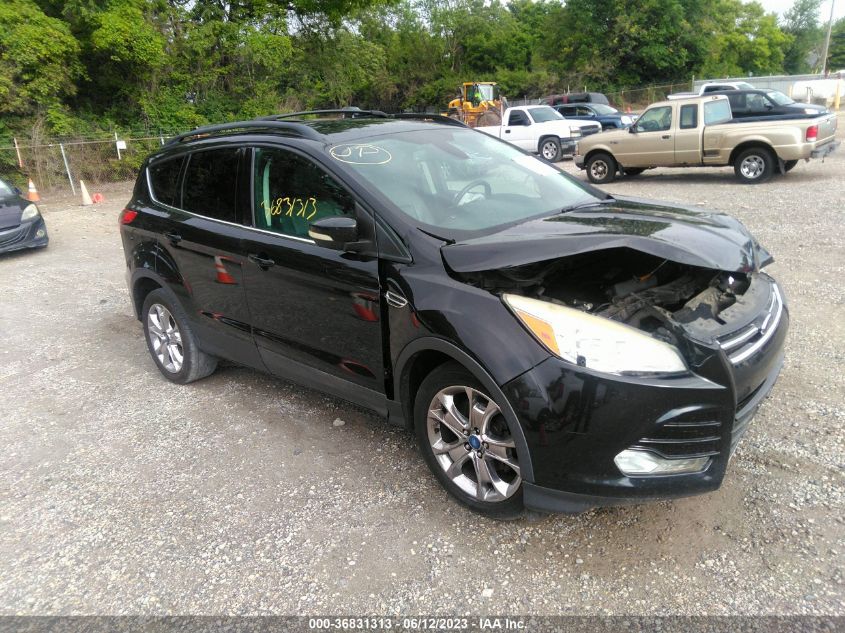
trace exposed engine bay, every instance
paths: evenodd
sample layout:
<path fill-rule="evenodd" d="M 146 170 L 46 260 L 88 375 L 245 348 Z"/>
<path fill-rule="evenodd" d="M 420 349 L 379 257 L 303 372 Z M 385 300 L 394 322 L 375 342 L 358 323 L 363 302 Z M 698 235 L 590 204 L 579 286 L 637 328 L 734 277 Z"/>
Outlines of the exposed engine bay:
<path fill-rule="evenodd" d="M 679 328 L 699 339 L 709 339 L 737 327 L 737 317 L 751 317 L 759 313 L 758 300 L 745 305 L 744 297 L 757 273 L 725 272 L 685 265 L 627 248 L 616 248 L 498 270 L 461 274 L 466 281 L 494 292 L 510 292 L 578 309 L 630 325 L 669 343 L 678 343 Z"/>

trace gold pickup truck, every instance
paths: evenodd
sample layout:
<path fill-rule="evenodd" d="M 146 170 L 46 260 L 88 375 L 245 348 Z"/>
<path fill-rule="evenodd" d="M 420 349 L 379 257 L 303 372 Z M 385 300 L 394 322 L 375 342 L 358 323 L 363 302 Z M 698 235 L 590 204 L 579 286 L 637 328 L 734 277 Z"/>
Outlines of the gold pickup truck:
<path fill-rule="evenodd" d="M 792 169 L 799 160 L 824 157 L 840 145 L 835 139 L 837 121 L 835 113 L 809 118 L 761 117 L 753 119 L 734 119 L 726 95 L 687 98 L 656 103 L 650 106 L 632 127 L 595 135 L 580 141 L 576 150 L 575 164 L 586 171 L 590 181 L 599 184 L 611 182 L 619 175 L 635 176 L 652 167 L 733 166 L 738 180 L 747 183 L 763 183 L 776 172 L 784 173 Z"/>

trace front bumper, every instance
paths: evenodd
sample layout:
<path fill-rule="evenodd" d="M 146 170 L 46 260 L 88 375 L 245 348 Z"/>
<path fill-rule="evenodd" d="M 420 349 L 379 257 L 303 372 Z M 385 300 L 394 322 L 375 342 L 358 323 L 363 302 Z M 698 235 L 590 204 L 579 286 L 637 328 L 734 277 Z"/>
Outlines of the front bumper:
<path fill-rule="evenodd" d="M 40 216 L 34 220 L 23 223 L 16 227 L 10 229 L 0 230 L 0 253 L 6 253 L 29 248 L 46 247 L 49 241 L 49 238 L 43 217 Z"/>
<path fill-rule="evenodd" d="M 520 421 L 533 465 L 534 481 L 522 484 L 525 506 L 539 511 L 577 513 L 592 507 L 634 503 L 694 495 L 716 490 L 722 483 L 729 459 L 759 406 L 774 386 L 783 362 L 783 349 L 788 328 L 788 315 L 785 311 L 774 333 L 758 353 L 735 366 L 724 351 L 712 349 L 686 377 L 631 377 L 599 374 L 552 357 L 506 385 L 503 389 Z M 709 461 L 703 471 L 685 474 L 625 476 L 613 461 L 622 450 L 641 450 L 669 458 L 707 457 Z"/>
<path fill-rule="evenodd" d="M 572 155 L 575 153 L 577 145 L 577 139 L 568 138 L 561 138 L 560 141 L 562 155 Z"/>
<path fill-rule="evenodd" d="M 585 157 L 581 154 L 576 154 L 574 157 L 574 162 L 577 167 L 581 169 L 585 169 Z"/>

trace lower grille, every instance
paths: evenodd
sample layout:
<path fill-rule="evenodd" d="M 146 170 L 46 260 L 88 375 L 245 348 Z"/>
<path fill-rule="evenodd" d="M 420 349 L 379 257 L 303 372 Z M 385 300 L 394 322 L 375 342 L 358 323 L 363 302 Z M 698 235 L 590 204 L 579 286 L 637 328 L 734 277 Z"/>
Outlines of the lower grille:
<path fill-rule="evenodd" d="M 720 451 L 722 422 L 716 420 L 712 409 L 695 409 L 675 411 L 662 418 L 657 427 L 646 436 L 640 439 L 630 447 L 652 452 L 669 459 L 700 457 L 718 455 Z"/>
<path fill-rule="evenodd" d="M 29 225 L 24 225 L 5 232 L 0 232 L 0 247 L 10 246 L 25 240 L 27 236 Z"/>

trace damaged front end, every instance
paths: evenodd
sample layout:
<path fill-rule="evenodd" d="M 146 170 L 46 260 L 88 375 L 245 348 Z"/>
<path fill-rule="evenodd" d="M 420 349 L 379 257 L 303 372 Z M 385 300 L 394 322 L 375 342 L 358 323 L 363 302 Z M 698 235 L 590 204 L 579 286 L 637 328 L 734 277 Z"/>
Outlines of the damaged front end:
<path fill-rule="evenodd" d="M 485 254 L 480 240 L 444 246 L 440 251 L 453 277 L 499 296 L 528 332 L 551 353 L 549 359 L 508 383 L 504 389 L 521 421 L 531 452 L 539 456 L 535 468 L 536 481 L 525 488 L 527 506 L 576 512 L 592 506 L 694 494 L 719 488 L 730 456 L 759 405 L 772 388 L 782 365 L 788 315 L 780 289 L 771 277 L 759 269 L 772 259 L 743 229 L 727 233 L 720 247 L 714 230 L 692 228 L 689 243 L 705 246 L 698 250 L 653 237 L 606 235 L 585 247 L 580 235 L 538 237 L 533 257 L 522 248 L 517 259 L 507 254 L 519 237 L 490 256 Z M 561 256 L 547 258 L 554 245 Z M 516 266 L 505 262 L 522 259 Z"/>

